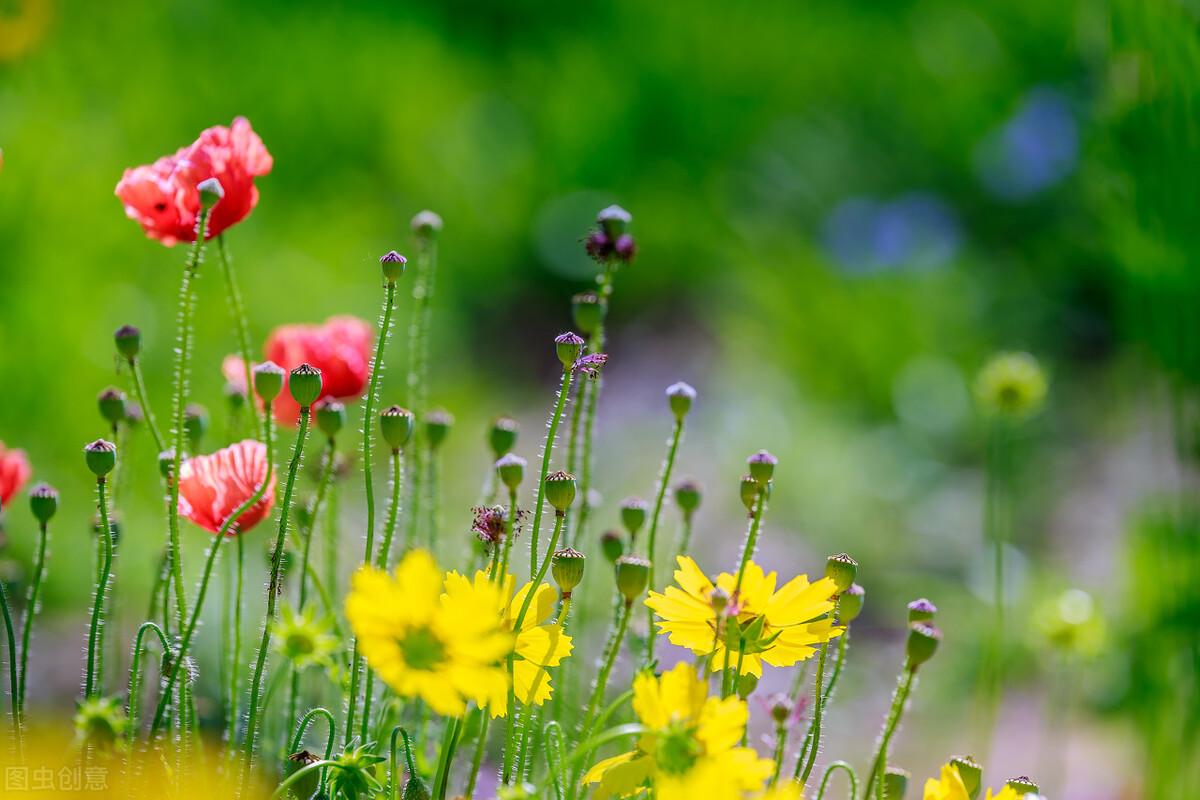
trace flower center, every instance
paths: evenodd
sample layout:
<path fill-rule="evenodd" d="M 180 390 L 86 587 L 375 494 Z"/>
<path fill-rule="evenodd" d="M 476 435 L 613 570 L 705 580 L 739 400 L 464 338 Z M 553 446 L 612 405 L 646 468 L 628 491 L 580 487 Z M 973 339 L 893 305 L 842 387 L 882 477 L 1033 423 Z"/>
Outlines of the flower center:
<path fill-rule="evenodd" d="M 398 642 L 405 662 L 409 668 L 416 670 L 430 670 L 445 658 L 445 648 L 441 641 L 428 628 L 419 628 L 408 633 Z"/>
<path fill-rule="evenodd" d="M 302 631 L 296 631 L 288 634 L 286 639 L 285 646 L 286 651 L 294 657 L 297 656 L 310 655 L 315 649 L 315 643 L 312 637 L 308 632 Z"/>
<path fill-rule="evenodd" d="M 672 723 L 660 736 L 657 743 L 655 755 L 658 768 L 667 774 L 680 774 L 688 771 L 703 753 L 702 744 L 694 737 L 694 728 L 680 723 Z"/>

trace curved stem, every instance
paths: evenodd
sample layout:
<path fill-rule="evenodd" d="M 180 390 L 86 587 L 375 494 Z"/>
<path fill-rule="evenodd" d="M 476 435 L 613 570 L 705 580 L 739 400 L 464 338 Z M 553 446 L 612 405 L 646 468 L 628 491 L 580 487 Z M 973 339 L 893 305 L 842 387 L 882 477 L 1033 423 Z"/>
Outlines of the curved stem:
<path fill-rule="evenodd" d="M 542 459 L 538 481 L 533 520 L 531 528 L 530 559 L 530 576 L 538 572 L 538 541 L 545 494 L 545 484 L 549 469 L 550 458 L 555 442 L 557 431 L 570 390 L 573 373 L 571 367 L 566 367 L 563 371 L 556 404 L 548 424 L 546 437 L 543 444 Z M 546 557 L 547 563 L 553 552 L 548 552 Z"/>
<path fill-rule="evenodd" d="M 847 775 L 850 785 L 849 796 L 849 800 L 856 800 L 858 779 L 857 775 L 853 769 L 847 762 L 839 760 L 828 765 L 823 775 L 818 791 L 816 800 L 823 800 L 827 785 L 834 771 L 838 769 L 844 770 Z"/>
<path fill-rule="evenodd" d="M 237 330 L 240 352 L 243 364 L 243 376 L 245 381 L 247 400 L 253 422 L 253 431 L 265 437 L 265 430 L 261 429 L 258 404 L 254 397 L 251 358 L 251 348 L 248 324 L 240 291 L 236 281 L 232 260 L 226 245 L 224 234 L 220 233 L 217 238 L 218 251 L 230 306 Z"/>
<path fill-rule="evenodd" d="M 864 797 L 870 798 L 873 786 L 877 783 L 882 789 L 882 781 L 885 773 L 891 738 L 898 726 L 913 685 L 916 669 L 906 663 L 898 686 L 894 694 L 890 709 L 866 785 Z"/>
<path fill-rule="evenodd" d="M 315 771 L 323 769 L 330 766 L 337 766 L 337 761 L 329 759 L 323 759 L 308 764 L 290 775 L 281 782 L 270 796 L 270 800 L 283 796 L 285 791 L 293 784 L 297 782 L 302 778 Z"/>
<path fill-rule="evenodd" d="M 677 417 L 668 444 L 667 454 L 660 472 L 655 501 L 650 523 L 647 545 L 647 556 L 650 562 L 648 581 L 648 586 L 651 591 L 655 591 L 656 538 L 666 492 L 675 461 L 683 430 L 684 421 L 683 417 Z M 653 622 L 654 611 L 647 605 L 647 613 L 646 666 L 651 665 L 654 661 L 656 639 Z"/>
<path fill-rule="evenodd" d="M 389 792 L 391 800 L 399 800 L 400 796 L 399 784 L 400 780 L 400 775 L 396 756 L 398 735 L 403 736 L 405 749 L 405 760 L 410 777 L 416 777 L 417 773 L 412 754 L 412 747 L 409 735 L 406 729 L 401 726 L 395 726 L 392 731 L 390 739 L 389 762 L 390 773 Z M 466 796 L 469 800 L 470 796 L 469 791 Z"/>
<path fill-rule="evenodd" d="M 39 528 L 39 535 L 34 570 L 25 608 L 22 630 L 22 642 L 20 660 L 20 673 L 18 703 L 22 719 L 24 715 L 28 668 L 28 661 L 34 621 L 40 599 L 40 591 L 44 577 L 48 534 L 46 523 L 40 523 Z"/>
<path fill-rule="evenodd" d="M 150 404 L 139 362 L 136 358 L 128 358 L 127 363 L 130 368 L 134 390 L 138 402 L 143 412 L 143 417 L 157 449 L 157 455 L 165 452 L 167 448 L 165 441 L 158 427 L 156 419 Z"/>
<path fill-rule="evenodd" d="M 824 703 L 824 696 L 823 685 L 829 644 L 827 639 L 821 645 L 815 679 L 814 700 L 814 710 L 811 745 L 808 749 L 807 761 L 800 777 L 801 785 L 805 785 L 813 769 L 820 744 L 822 730 Z"/>
<path fill-rule="evenodd" d="M 85 690 L 85 698 L 91 698 L 97 694 L 96 677 L 102 663 L 103 653 L 98 644 L 100 628 L 103 623 L 103 607 L 112 565 L 113 547 L 112 532 L 106 498 L 106 480 L 100 475 L 97 479 L 97 491 L 102 552 L 100 570 L 89 628 Z"/>
<path fill-rule="evenodd" d="M 140 700 L 142 671 L 141 666 L 144 650 L 143 640 L 147 631 L 152 631 L 158 638 L 164 657 L 171 652 L 168 639 L 165 633 L 158 624 L 152 621 L 146 621 L 141 624 L 135 637 L 130 674 L 127 707 L 128 729 L 130 739 L 134 738 L 140 725 L 138 720 Z"/>
<path fill-rule="evenodd" d="M 315 717 L 320 716 L 326 720 L 328 729 L 324 759 L 331 758 L 335 737 L 335 721 L 332 712 L 322 706 L 310 709 L 299 721 L 296 732 L 289 748 L 290 752 L 297 752 L 304 736 Z"/>
<path fill-rule="evenodd" d="M 252 677 L 244 750 L 244 761 L 246 778 L 254 755 L 260 716 L 259 702 L 266 659 L 270 645 L 273 624 L 276 618 L 282 560 L 293 492 L 309 424 L 310 408 L 303 406 L 300 410 L 299 428 L 289 467 L 280 513 L 279 527 L 271 562 L 271 575 L 267 592 L 267 611 Z"/>

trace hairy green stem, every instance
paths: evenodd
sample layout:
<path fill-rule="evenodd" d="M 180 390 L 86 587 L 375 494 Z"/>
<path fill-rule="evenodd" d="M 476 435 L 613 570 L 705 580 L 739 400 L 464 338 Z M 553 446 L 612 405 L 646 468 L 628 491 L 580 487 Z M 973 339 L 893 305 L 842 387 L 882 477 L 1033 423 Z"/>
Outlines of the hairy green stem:
<path fill-rule="evenodd" d="M 165 452 L 167 448 L 165 441 L 158 427 L 155 415 L 150 403 L 139 361 L 135 358 L 128 358 L 126 361 L 130 369 L 135 395 L 143 413 L 143 418 L 156 446 L 156 455 Z"/>
<path fill-rule="evenodd" d="M 4 582 L 0 580 L 0 612 L 3 616 L 9 652 L 9 674 L 11 694 L 11 724 L 18 754 L 22 751 L 21 713 L 18 703 L 18 688 L 17 669 L 18 657 L 12 617 Z"/>
<path fill-rule="evenodd" d="M 432 793 L 433 800 L 445 800 L 454 756 L 456 752 L 461 730 L 461 721 L 457 718 L 448 718 L 439 755 L 439 759 L 435 774 L 435 778 Z"/>
<path fill-rule="evenodd" d="M 879 744 L 865 788 L 864 797 L 870 799 L 873 786 L 878 785 L 879 789 L 878 796 L 882 796 L 883 777 L 886 771 L 888 753 L 891 739 L 898 726 L 914 683 L 916 668 L 906 661 L 899 683 L 895 691 Z"/>
<path fill-rule="evenodd" d="M 819 750 L 822 730 L 824 704 L 824 678 L 829 644 L 827 640 L 822 642 L 819 654 L 815 680 L 814 697 L 814 709 L 811 744 L 808 748 L 807 761 L 799 778 L 801 785 L 806 785 L 813 768 Z"/>
<path fill-rule="evenodd" d="M 468 776 L 468 782 L 463 797 L 467 800 L 472 800 L 486 747 L 490 721 L 490 715 L 487 709 L 480 709 L 481 715 L 480 730 L 474 751 Z"/>
<path fill-rule="evenodd" d="M 240 662 L 242 615 L 242 600 L 244 592 L 244 570 L 245 546 L 243 537 L 236 537 L 236 556 L 234 582 L 233 613 L 230 636 L 231 640 L 231 648 L 229 662 L 229 696 L 227 708 L 227 743 L 231 748 L 236 740 L 237 730 L 241 666 Z M 267 437 L 270 441 L 270 423 L 267 422 Z"/>
<path fill-rule="evenodd" d="M 144 637 L 147 632 L 153 632 L 158 638 L 164 658 L 170 653 L 170 646 L 167 636 L 158 624 L 152 621 L 145 621 L 140 626 L 135 637 L 130 672 L 127 707 L 128 729 L 128 735 L 130 739 L 135 738 L 139 727 L 139 709 L 141 696 L 142 660 L 144 656 Z"/>
<path fill-rule="evenodd" d="M 218 249 L 229 302 L 236 326 L 246 388 L 247 401 L 256 436 L 265 436 L 265 428 L 261 428 L 258 405 L 254 398 L 251 356 L 251 343 L 248 324 L 240 291 L 238 287 L 231 257 L 223 233 L 217 236 Z"/>
<path fill-rule="evenodd" d="M 103 653 L 99 643 L 100 628 L 103 624 L 104 604 L 112 565 L 113 543 L 106 493 L 106 482 L 104 476 L 97 476 L 97 492 L 102 553 L 100 569 L 89 628 L 85 688 L 85 698 L 90 698 L 97 695 L 101 689 L 97 685 L 97 676 L 101 668 Z"/>
<path fill-rule="evenodd" d="M 743 548 L 733 594 L 735 598 L 740 589 L 745 572 L 757 545 L 757 541 L 767 504 L 767 492 L 761 484 L 757 489 L 754 510 L 751 516 Z"/>
<path fill-rule="evenodd" d="M 543 513 L 546 479 L 548 474 L 551 455 L 555 442 L 558 428 L 572 383 L 573 371 L 572 366 L 566 366 L 563 371 L 555 407 L 548 424 L 546 437 L 543 444 L 542 457 L 531 529 L 530 558 L 530 576 L 538 572 L 538 544 L 540 525 Z M 553 551 L 547 553 L 546 560 L 549 561 Z"/>
<path fill-rule="evenodd" d="M 27 598 L 22 629 L 22 642 L 20 658 L 20 676 L 18 694 L 18 706 L 22 718 L 24 717 L 29 655 L 34 621 L 40 599 L 40 592 L 44 577 L 48 536 L 47 522 L 40 522 L 39 528 L 38 542 L 33 573 Z"/>
<path fill-rule="evenodd" d="M 856 800 L 858 779 L 857 775 L 853 768 L 847 762 L 839 760 L 831 763 L 827 766 L 820 783 L 816 800 L 823 800 L 827 785 L 834 771 L 839 769 L 844 770 L 847 775 L 850 784 L 849 795 L 849 800 Z"/>
<path fill-rule="evenodd" d="M 651 515 L 647 546 L 647 556 L 650 562 L 648 581 L 648 586 L 651 591 L 656 591 L 655 574 L 655 565 L 657 561 L 656 542 L 658 528 L 667 489 L 673 469 L 684 426 L 684 418 L 680 415 L 676 419 L 668 445 L 667 453 L 660 473 L 653 510 Z M 646 667 L 654 663 L 656 637 L 654 633 L 654 611 L 647 605 Z"/>

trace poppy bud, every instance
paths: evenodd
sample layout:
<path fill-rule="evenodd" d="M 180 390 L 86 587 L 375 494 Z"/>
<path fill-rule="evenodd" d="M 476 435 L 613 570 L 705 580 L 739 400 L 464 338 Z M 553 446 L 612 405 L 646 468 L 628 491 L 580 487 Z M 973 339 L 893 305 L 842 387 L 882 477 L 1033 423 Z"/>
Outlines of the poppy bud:
<path fill-rule="evenodd" d="M 238 412 L 244 407 L 246 399 L 245 391 L 242 386 L 232 382 L 227 382 L 224 387 L 224 394 L 228 406 L 231 412 Z"/>
<path fill-rule="evenodd" d="M 613 204 L 601 210 L 597 215 L 596 220 L 604 234 L 612 240 L 616 240 L 626 232 L 632 220 L 631 214 L 619 205 Z"/>
<path fill-rule="evenodd" d="M 102 418 L 114 427 L 124 420 L 126 415 L 125 409 L 126 399 L 125 394 L 116 388 L 110 387 L 101 392 L 97 398 L 97 405 Z"/>
<path fill-rule="evenodd" d="M 281 392 L 286 373 L 281 367 L 270 360 L 257 365 L 253 369 L 254 391 L 267 403 L 273 401 Z"/>
<path fill-rule="evenodd" d="M 318 428 L 330 439 L 334 439 L 347 422 L 347 413 L 344 404 L 337 400 L 331 398 L 327 398 L 315 404 L 315 415 Z"/>
<path fill-rule="evenodd" d="M 636 254 L 636 244 L 633 236 L 627 233 L 617 238 L 614 247 L 614 252 L 619 259 L 626 263 L 632 262 Z"/>
<path fill-rule="evenodd" d="M 940 630 L 931 624 L 920 622 L 910 624 L 906 647 L 906 653 L 910 667 L 914 669 L 931 658 L 939 645 L 942 635 Z"/>
<path fill-rule="evenodd" d="M 847 589 L 840 594 L 837 614 L 842 624 L 848 624 L 858 617 L 863 607 L 865 599 L 865 590 L 858 583 L 852 583 Z"/>
<path fill-rule="evenodd" d="M 908 619 L 909 623 L 920 622 L 926 622 L 932 620 L 937 611 L 936 606 L 930 601 L 924 598 L 920 598 L 911 602 L 907 605 Z"/>
<path fill-rule="evenodd" d="M 765 485 L 772 479 L 774 470 L 777 463 L 777 458 L 765 450 L 761 450 L 747 458 L 751 477 L 761 485 Z"/>
<path fill-rule="evenodd" d="M 720 616 L 728 606 L 730 598 L 729 593 L 720 587 L 715 587 L 710 593 L 709 598 L 709 602 L 718 616 Z"/>
<path fill-rule="evenodd" d="M 583 339 L 573 332 L 567 332 L 555 337 L 556 352 L 559 359 L 565 369 L 570 369 L 581 356 L 585 343 Z"/>
<path fill-rule="evenodd" d="M 545 480 L 545 498 L 555 508 L 558 513 L 563 513 L 568 509 L 575 499 L 577 490 L 576 479 L 573 475 L 562 471 L 557 471 L 547 476 Z"/>
<path fill-rule="evenodd" d="M 843 553 L 828 557 L 825 572 L 825 576 L 833 580 L 839 593 L 843 592 L 852 585 L 857 575 L 858 563 L 847 554 Z"/>
<path fill-rule="evenodd" d="M 320 370 L 306 362 L 291 370 L 288 382 L 289 391 L 292 397 L 303 410 L 311 408 L 312 404 L 320 397 L 323 384 Z"/>
<path fill-rule="evenodd" d="M 170 478 L 174 463 L 174 450 L 170 448 L 161 452 L 158 457 L 158 464 L 160 473 L 163 478 Z"/>
<path fill-rule="evenodd" d="M 519 425 L 514 419 L 506 416 L 495 419 L 489 432 L 489 444 L 496 459 L 511 451 L 517 440 Z"/>
<path fill-rule="evenodd" d="M 758 676 L 751 673 L 746 673 L 739 676 L 737 680 L 737 695 L 744 701 L 750 696 L 757 687 L 759 680 Z"/>
<path fill-rule="evenodd" d="M 1039 786 L 1026 776 L 1017 776 L 1006 780 L 1006 786 L 1016 791 L 1019 796 L 1023 797 L 1028 794 L 1032 794 L 1036 795 L 1040 793 Z"/>
<path fill-rule="evenodd" d="M 630 536 L 631 541 L 635 541 L 638 533 L 643 526 L 646 520 L 648 509 L 647 502 L 635 496 L 622 501 L 620 508 L 620 517 L 623 525 Z"/>
<path fill-rule="evenodd" d="M 621 536 L 617 531 L 609 530 L 604 533 L 600 538 L 601 548 L 603 554 L 610 563 L 615 563 L 624 553 L 624 544 Z"/>
<path fill-rule="evenodd" d="M 684 382 L 678 382 L 668 387 L 666 391 L 670 408 L 677 420 L 682 420 L 688 413 L 696 396 L 695 388 Z"/>
<path fill-rule="evenodd" d="M 741 500 L 749 512 L 753 513 L 754 511 L 760 487 L 759 483 L 750 475 L 746 475 L 741 478 L 739 489 Z"/>
<path fill-rule="evenodd" d="M 98 478 L 102 478 L 115 468 L 116 456 L 116 445 L 101 438 L 87 445 L 84 449 L 87 466 Z"/>
<path fill-rule="evenodd" d="M 608 259 L 613 249 L 613 243 L 611 239 L 601 231 L 594 231 L 587 236 L 585 240 L 585 249 L 588 255 L 594 259 L 602 262 Z"/>
<path fill-rule="evenodd" d="M 207 210 L 213 208 L 224 197 L 225 193 L 223 186 L 217 178 L 209 178 L 196 185 L 198 190 L 202 207 Z"/>
<path fill-rule="evenodd" d="M 572 299 L 572 315 L 575 326 L 583 333 L 590 336 L 600 329 L 605 319 L 607 308 L 595 292 L 586 292 L 575 295 Z"/>
<path fill-rule="evenodd" d="M 30 507 L 34 517 L 43 525 L 47 524 L 57 511 L 58 493 L 54 488 L 45 483 L 38 483 L 29 492 Z"/>
<path fill-rule="evenodd" d="M 570 597 L 573 591 L 581 581 L 584 573 L 585 563 L 585 554 L 571 548 L 557 550 L 552 556 L 551 569 L 554 580 L 558 585 L 564 598 Z"/>
<path fill-rule="evenodd" d="M 184 428 L 192 453 L 198 452 L 202 440 L 209 427 L 209 419 L 206 409 L 201 405 L 192 403 L 185 408 Z"/>
<path fill-rule="evenodd" d="M 883 795 L 886 800 L 903 800 L 907 789 L 910 773 L 900 768 L 890 767 L 885 770 L 883 781 Z"/>
<path fill-rule="evenodd" d="M 404 274 L 407 259 L 395 250 L 390 250 L 379 259 L 384 278 L 389 283 L 394 283 Z"/>
<path fill-rule="evenodd" d="M 139 329 L 130 325 L 123 325 L 114 332 L 114 340 L 118 353 L 127 360 L 131 361 L 139 355 L 141 342 L 141 333 Z"/>
<path fill-rule="evenodd" d="M 698 482 L 690 478 L 685 478 L 675 485 L 674 492 L 674 498 L 676 504 L 686 516 L 690 516 L 699 507 L 701 500 L 701 487 Z"/>
<path fill-rule="evenodd" d="M 409 442 L 414 428 L 414 418 L 411 412 L 397 405 L 392 405 L 380 414 L 380 426 L 383 437 L 393 452 L 398 452 Z"/>
<path fill-rule="evenodd" d="M 617 588 L 624 598 L 627 604 L 631 604 L 645 591 L 649 577 L 650 561 L 637 555 L 624 555 L 616 560 L 615 565 Z"/>
<path fill-rule="evenodd" d="M 770 715 L 777 724 L 782 725 L 787 722 L 794 708 L 794 704 L 790 697 L 784 693 L 777 693 L 771 697 L 770 701 L 769 710 Z"/>
<path fill-rule="evenodd" d="M 501 482 L 508 488 L 515 491 L 522 482 L 525 468 L 527 464 L 526 460 L 510 452 L 497 460 L 495 466 Z"/>
<path fill-rule="evenodd" d="M 424 430 L 427 442 L 431 450 L 436 450 L 445 440 L 454 421 L 453 415 L 443 409 L 434 409 L 426 414 L 424 420 Z"/>
<path fill-rule="evenodd" d="M 982 786 L 982 767 L 973 757 L 969 756 L 957 756 L 951 759 L 949 763 L 956 768 L 967 792 L 968 797 L 973 800 L 978 797 Z"/>
<path fill-rule="evenodd" d="M 443 225 L 443 220 L 438 214 L 430 210 L 422 210 L 413 217 L 411 221 L 411 229 L 420 237 L 427 239 L 431 239 L 437 236 L 441 232 Z"/>

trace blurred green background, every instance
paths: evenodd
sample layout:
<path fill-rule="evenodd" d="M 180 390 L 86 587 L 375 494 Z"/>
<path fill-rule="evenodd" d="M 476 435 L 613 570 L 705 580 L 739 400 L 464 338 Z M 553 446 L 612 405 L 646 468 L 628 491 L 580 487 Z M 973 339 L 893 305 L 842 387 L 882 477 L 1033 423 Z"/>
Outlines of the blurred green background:
<path fill-rule="evenodd" d="M 161 417 L 167 407 L 177 281 L 185 252 L 146 240 L 111 192 L 123 169 L 174 151 L 206 127 L 247 115 L 276 160 L 254 214 L 228 234 L 257 341 L 278 324 L 350 312 L 373 320 L 379 303 L 378 254 L 411 247 L 408 217 L 428 206 L 446 219 L 436 308 L 432 398 L 459 418 L 448 452 L 446 530 L 463 536 L 487 461 L 482 431 L 502 411 L 523 420 L 522 455 L 535 456 L 556 367 L 548 340 L 569 325 L 568 298 L 595 274 L 579 243 L 598 209 L 616 200 L 633 212 L 640 258 L 618 276 L 598 463 L 605 525 L 623 495 L 650 494 L 668 421 L 661 389 L 682 378 L 701 392 L 680 468 L 708 486 L 700 534 L 707 570 L 733 560 L 742 530 L 735 485 L 745 455 L 765 445 L 782 459 L 763 556 L 785 573 L 818 569 L 825 554 L 846 549 L 860 560 L 870 600 L 830 754 L 871 741 L 891 684 L 906 600 L 927 594 L 944 609 L 945 655 L 930 667 L 894 759 L 924 777 L 961 745 L 988 607 L 980 518 L 983 428 L 970 393 L 975 370 L 996 349 L 1033 351 L 1051 373 L 1050 405 L 1020 440 L 1020 510 L 1014 547 L 1016 619 L 1024 620 L 1023 675 L 1006 704 L 990 774 L 1053 773 L 1055 797 L 1195 797 L 1200 729 L 1200 560 L 1193 517 L 1200 280 L 1190 258 L 1198 239 L 1200 43 L 1196 2 L 896 1 L 813 4 L 567 3 L 89 2 L 0 0 L 0 377 L 0 440 L 29 452 L 37 477 L 58 485 L 65 499 L 55 533 L 43 637 L 63 636 L 62 663 L 45 658 L 40 703 L 67 706 L 89 567 L 85 544 L 91 489 L 79 448 L 103 432 L 94 394 L 116 382 L 110 332 L 125 322 L 144 329 L 146 373 Z M 135 626 L 162 535 L 150 446 L 144 440 L 117 581 L 123 621 Z M 219 279 L 201 277 L 194 396 L 212 411 L 214 447 L 223 427 L 221 357 L 236 347 Z M 1064 588 L 1090 591 L 1110 633 L 1099 658 L 1064 654 L 1041 640 L 1034 617 Z M 29 512 L 18 502 L 7 515 L 9 569 L 18 577 L 32 546 Z"/>

